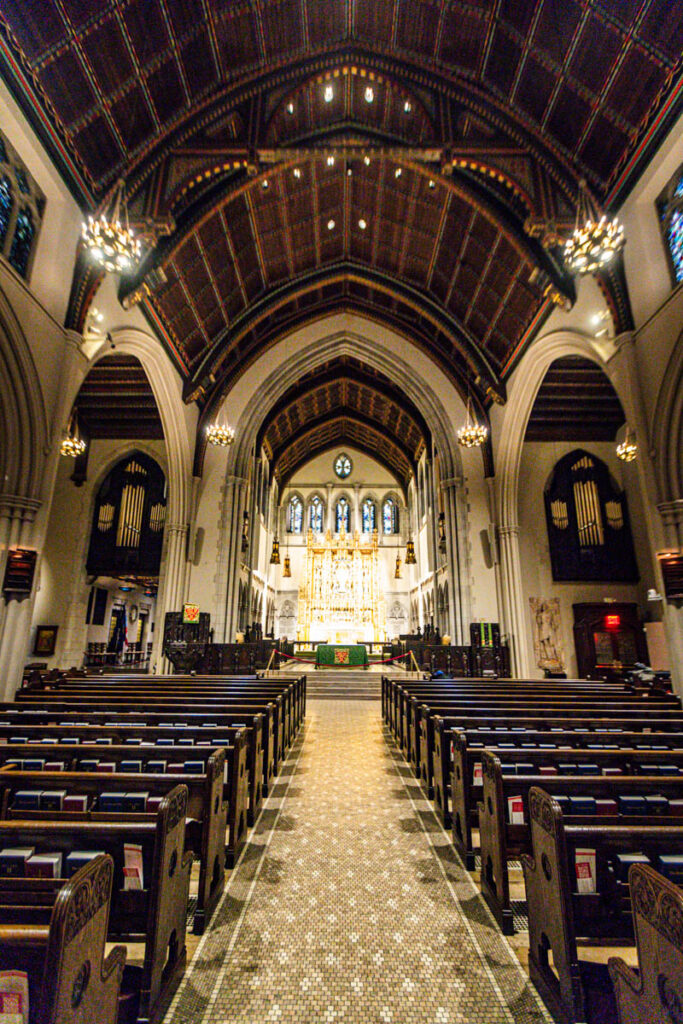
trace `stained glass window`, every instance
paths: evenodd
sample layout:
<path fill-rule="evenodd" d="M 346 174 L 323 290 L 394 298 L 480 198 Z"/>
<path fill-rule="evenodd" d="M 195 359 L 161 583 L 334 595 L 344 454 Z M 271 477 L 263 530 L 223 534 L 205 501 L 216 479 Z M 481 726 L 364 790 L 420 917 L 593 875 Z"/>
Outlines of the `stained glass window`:
<path fill-rule="evenodd" d="M 336 532 L 339 533 L 343 527 L 348 532 L 350 532 L 350 507 L 348 501 L 345 497 L 341 497 L 338 501 L 336 507 Z"/>
<path fill-rule="evenodd" d="M 340 479 L 345 479 L 351 473 L 352 465 L 350 458 L 345 453 L 341 453 L 335 461 L 334 466 L 335 472 Z"/>
<path fill-rule="evenodd" d="M 309 507 L 309 528 L 315 533 L 323 533 L 323 520 L 324 508 L 322 500 L 316 495 L 311 501 Z"/>
<path fill-rule="evenodd" d="M 299 534 L 302 532 L 303 522 L 303 505 L 301 499 L 295 495 L 289 501 L 287 517 L 287 532 Z"/>
<path fill-rule="evenodd" d="M 387 498 L 383 505 L 383 530 L 384 534 L 397 534 L 399 530 L 398 509 L 396 502 L 391 498 Z"/>
<path fill-rule="evenodd" d="M 676 281 L 679 282 L 683 281 L 683 210 L 675 210 L 672 214 L 669 222 L 668 239 L 669 247 L 673 264 Z"/>
<path fill-rule="evenodd" d="M 9 261 L 21 276 L 26 276 L 35 230 L 32 216 L 29 208 L 23 208 L 18 213 L 15 231 L 9 256 Z"/>
<path fill-rule="evenodd" d="M 371 533 L 377 529 L 377 512 L 375 503 L 372 499 L 368 498 L 362 502 L 362 527 L 363 533 Z"/>
<path fill-rule="evenodd" d="M 3 177 L 0 181 L 0 250 L 4 245 L 10 221 L 13 203 L 10 183 L 8 177 Z"/>
<path fill-rule="evenodd" d="M 25 195 L 30 195 L 30 190 L 25 172 L 21 167 L 15 167 L 15 177 L 19 190 Z"/>
<path fill-rule="evenodd" d="M 656 204 L 660 219 L 663 239 L 667 249 L 673 281 L 677 284 L 683 282 L 683 174 L 681 168 L 671 180 L 658 199 Z"/>

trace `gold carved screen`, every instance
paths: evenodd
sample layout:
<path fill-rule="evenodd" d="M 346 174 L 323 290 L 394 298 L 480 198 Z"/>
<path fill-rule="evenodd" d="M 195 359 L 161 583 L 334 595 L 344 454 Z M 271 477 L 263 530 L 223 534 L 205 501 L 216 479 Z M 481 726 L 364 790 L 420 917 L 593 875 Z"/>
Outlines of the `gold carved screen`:
<path fill-rule="evenodd" d="M 306 568 L 305 575 L 299 589 L 299 602 L 297 638 L 302 641 L 327 641 L 331 643 L 380 642 L 386 639 L 385 606 L 381 583 L 377 533 L 361 538 L 357 532 L 351 538 L 343 529 L 335 539 L 328 530 L 324 538 L 315 538 L 312 532 L 308 533 Z"/>

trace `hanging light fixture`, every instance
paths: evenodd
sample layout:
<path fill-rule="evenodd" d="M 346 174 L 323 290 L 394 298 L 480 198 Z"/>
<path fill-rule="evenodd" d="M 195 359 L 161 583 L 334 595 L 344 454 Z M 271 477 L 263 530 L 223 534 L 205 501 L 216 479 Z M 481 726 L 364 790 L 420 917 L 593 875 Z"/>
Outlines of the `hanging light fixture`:
<path fill-rule="evenodd" d="M 635 436 L 627 425 L 625 436 L 623 441 L 617 445 L 616 450 L 617 457 L 621 460 L 628 463 L 633 461 L 637 458 L 638 447 L 636 441 Z"/>
<path fill-rule="evenodd" d="M 457 431 L 457 438 L 460 445 L 468 448 L 479 447 L 486 441 L 488 434 L 488 428 L 484 425 L 477 422 L 473 413 L 471 396 L 468 395 L 466 410 L 466 423 Z"/>
<path fill-rule="evenodd" d="M 397 553 L 396 560 L 395 574 L 394 579 L 402 579 L 403 574 L 402 571 L 402 561 L 399 553 Z"/>
<path fill-rule="evenodd" d="M 276 565 L 280 565 L 280 547 L 278 538 L 276 536 L 273 541 L 273 544 L 270 559 L 270 564 Z"/>
<path fill-rule="evenodd" d="M 602 214 L 587 188 L 585 180 L 580 180 L 579 185 L 579 192 L 574 232 L 566 242 L 564 249 L 564 262 L 570 272 L 580 275 L 594 273 L 609 263 L 625 244 L 624 230 L 617 218 L 611 219 Z"/>
<path fill-rule="evenodd" d="M 416 563 L 415 547 L 412 539 L 408 539 L 406 547 L 405 565 L 415 565 Z"/>
<path fill-rule="evenodd" d="M 288 554 L 286 554 L 284 560 L 283 569 L 282 574 L 283 578 L 291 578 L 291 569 L 290 558 Z"/>
<path fill-rule="evenodd" d="M 78 429 L 76 408 L 72 412 L 67 431 L 62 441 L 60 449 L 60 454 L 65 457 L 77 458 L 85 452 L 87 445 L 86 441 L 79 436 Z"/>
<path fill-rule="evenodd" d="M 235 437 L 235 431 L 227 424 L 225 424 L 216 419 L 216 421 L 207 427 L 207 439 L 208 443 L 217 446 L 227 447 L 233 444 Z"/>
<path fill-rule="evenodd" d="M 90 214 L 82 226 L 82 238 L 91 259 L 109 273 L 131 272 L 139 262 L 141 257 L 141 243 L 130 228 L 124 180 L 119 179 L 111 203 L 97 218 Z"/>

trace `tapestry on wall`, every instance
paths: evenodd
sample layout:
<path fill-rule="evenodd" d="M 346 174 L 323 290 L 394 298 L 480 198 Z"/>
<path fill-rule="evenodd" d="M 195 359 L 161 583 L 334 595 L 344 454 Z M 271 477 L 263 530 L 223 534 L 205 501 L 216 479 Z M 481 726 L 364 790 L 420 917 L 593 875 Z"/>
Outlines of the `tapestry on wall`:
<path fill-rule="evenodd" d="M 554 672 L 565 672 L 565 660 L 562 642 L 561 617 L 559 599 L 555 598 L 548 600 L 530 597 L 529 602 L 530 606 L 536 663 L 539 668 Z"/>

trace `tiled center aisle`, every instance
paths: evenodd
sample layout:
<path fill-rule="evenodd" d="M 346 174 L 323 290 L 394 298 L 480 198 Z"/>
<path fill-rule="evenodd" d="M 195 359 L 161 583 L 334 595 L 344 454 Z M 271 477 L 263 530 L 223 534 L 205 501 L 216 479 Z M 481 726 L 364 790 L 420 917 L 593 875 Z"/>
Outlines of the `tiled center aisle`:
<path fill-rule="evenodd" d="M 309 701 L 306 725 L 282 772 L 209 931 L 203 938 L 165 1021 L 175 1024 L 259 1024 L 270 1021 L 297 1024 L 387 1024 L 428 1024 L 517 1022 L 535 1024 L 549 1020 L 510 948 L 498 932 L 398 753 L 386 742 L 378 704 L 372 701 Z"/>

